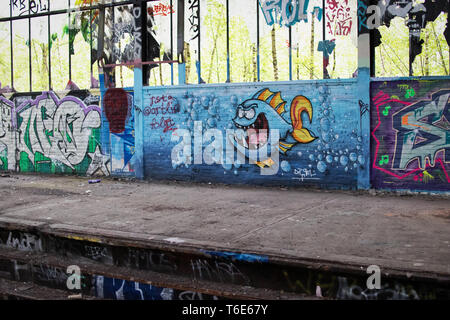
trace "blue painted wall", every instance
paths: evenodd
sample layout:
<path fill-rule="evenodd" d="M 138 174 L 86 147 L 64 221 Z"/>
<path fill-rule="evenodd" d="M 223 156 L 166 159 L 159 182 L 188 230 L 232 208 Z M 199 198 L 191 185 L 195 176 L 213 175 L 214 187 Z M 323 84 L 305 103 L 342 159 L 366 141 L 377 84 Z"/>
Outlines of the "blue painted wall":
<path fill-rule="evenodd" d="M 173 179 L 191 181 L 266 185 L 315 186 L 326 188 L 356 189 L 362 183 L 368 185 L 368 174 L 369 152 L 364 152 L 369 146 L 363 146 L 363 141 L 369 137 L 368 121 L 361 121 L 361 117 L 370 116 L 363 113 L 357 94 L 357 82 L 353 79 L 347 80 L 331 80 L 253 84 L 237 84 L 166 87 L 144 87 L 142 112 L 144 116 L 144 170 L 146 178 L 159 179 Z M 226 130 L 237 129 L 234 119 L 238 109 L 247 99 L 245 106 L 257 104 L 256 113 L 261 112 L 265 114 L 269 129 L 269 137 L 273 129 L 280 129 L 280 139 L 287 153 L 279 152 L 279 162 L 270 166 L 278 169 L 274 175 L 262 175 L 260 166 L 247 160 L 229 164 L 230 157 L 226 155 Z M 211 152 L 213 139 L 203 139 L 200 149 L 198 143 L 194 145 L 194 125 L 201 126 L 203 134 L 209 129 L 218 129 L 222 134 L 223 153 L 216 150 Z M 172 151 L 176 146 L 180 147 L 182 129 L 191 130 L 191 154 L 179 150 L 172 155 Z M 202 164 L 194 164 L 194 150 L 202 151 L 203 158 Z M 299 101 L 304 105 L 310 104 L 310 111 L 294 107 Z M 206 165 L 206 160 L 219 162 Z M 269 164 L 259 164 L 268 170 Z M 298 121 L 298 113 L 302 121 L 300 127 Z M 281 96 L 275 101 L 277 91 Z M 290 113 L 293 108 L 299 112 Z M 298 131 L 299 127 L 306 130 Z M 239 121 L 246 120 L 238 117 Z"/>

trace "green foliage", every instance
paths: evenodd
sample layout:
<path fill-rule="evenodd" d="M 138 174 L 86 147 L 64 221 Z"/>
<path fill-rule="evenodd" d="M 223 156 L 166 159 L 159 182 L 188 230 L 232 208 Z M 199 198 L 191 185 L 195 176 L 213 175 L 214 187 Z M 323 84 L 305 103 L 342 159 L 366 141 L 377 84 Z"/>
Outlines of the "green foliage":
<path fill-rule="evenodd" d="M 90 24 L 91 15 L 87 12 L 72 14 L 70 26 L 66 23 L 60 25 L 60 31 L 51 33 L 49 42 L 32 38 L 31 42 L 22 33 L 13 34 L 14 48 L 14 86 L 17 91 L 29 91 L 29 68 L 28 53 L 31 48 L 32 55 L 32 79 L 34 91 L 48 90 L 49 57 L 51 61 L 52 89 L 63 90 L 66 86 L 69 79 L 69 51 L 72 65 L 72 80 L 81 88 L 90 88 L 91 62 L 90 42 L 92 37 L 94 49 L 96 45 L 95 30 L 91 35 Z M 289 80 L 289 52 L 292 58 L 292 79 L 309 79 L 313 70 L 313 79 L 322 78 L 323 54 L 317 50 L 318 43 L 322 38 L 321 22 L 315 19 L 314 42 L 311 41 L 311 26 L 312 16 L 308 13 L 308 22 L 299 22 L 291 27 L 292 43 L 288 42 L 288 28 L 276 24 L 272 33 L 272 26 L 267 26 L 263 18 L 260 22 L 260 81 L 274 81 L 276 72 L 279 80 Z M 227 79 L 227 42 L 225 0 L 207 0 L 201 19 L 201 77 L 207 83 L 224 83 Z M 247 12 L 238 12 L 230 15 L 229 61 L 231 82 L 252 82 L 256 80 L 256 71 L 257 49 L 255 29 L 250 30 Z M 408 42 L 409 32 L 404 19 L 394 18 L 389 28 L 383 26 L 379 28 L 382 36 L 382 44 L 375 49 L 376 76 L 381 77 L 408 76 L 409 54 Z M 413 64 L 414 76 L 437 75 L 449 75 L 449 48 L 443 35 L 448 14 L 441 14 L 435 22 L 427 24 L 421 35 L 421 39 L 425 41 L 421 54 L 417 56 Z M 336 48 L 330 57 L 328 69 L 331 78 L 350 78 L 357 67 L 357 53 L 355 35 L 351 36 L 335 36 Z M 0 23 L 0 81 L 3 87 L 11 84 L 9 23 Z M 187 40 L 189 51 L 186 55 L 187 83 L 198 83 L 196 60 L 197 39 L 191 41 Z M 151 69 L 150 85 L 169 85 L 171 80 L 171 67 L 167 63 Z M 129 86 L 133 84 L 133 70 L 127 67 L 119 67 L 116 73 L 118 85 Z M 161 61 L 166 50 L 162 44 L 160 56 Z M 97 78 L 97 66 L 93 64 L 93 74 Z M 174 78 L 177 79 L 177 65 L 174 64 Z"/>
<path fill-rule="evenodd" d="M 409 30 L 405 23 L 406 19 L 394 18 L 391 22 L 390 28 L 383 26 L 379 28 L 382 38 L 382 43 L 375 49 L 376 77 L 384 77 L 409 76 Z M 449 47 L 443 35 L 447 18 L 447 14 L 442 14 L 433 22 L 428 22 L 425 29 L 421 31 L 421 38 L 424 42 L 422 49 L 422 53 L 416 56 L 412 66 L 414 76 L 441 75 L 449 75 Z"/>

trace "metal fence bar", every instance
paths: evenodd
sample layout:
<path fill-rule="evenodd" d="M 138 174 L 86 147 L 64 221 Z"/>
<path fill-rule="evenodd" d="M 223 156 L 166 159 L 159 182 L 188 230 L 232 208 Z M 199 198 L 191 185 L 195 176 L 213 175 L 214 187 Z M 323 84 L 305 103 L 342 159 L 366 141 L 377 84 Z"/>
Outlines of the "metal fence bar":
<path fill-rule="evenodd" d="M 292 80 L 292 30 L 290 25 L 288 30 L 289 34 L 289 41 L 288 39 L 289 45 L 289 80 Z"/>
<path fill-rule="evenodd" d="M 52 90 L 51 71 L 52 66 L 51 65 L 51 44 L 50 46 L 51 40 L 51 33 L 50 29 L 51 29 L 50 15 L 48 15 L 48 19 L 47 23 L 48 29 L 48 66 L 49 66 L 48 73 L 49 71 L 48 78 L 49 81 L 48 86 L 49 90 Z M 48 10 L 50 11 L 50 1 L 47 1 Z"/>
<path fill-rule="evenodd" d="M 69 80 L 70 82 L 72 78 L 71 61 L 70 43 L 71 28 L 70 11 L 70 0 L 66 0 L 68 1 L 68 5 L 69 9 L 67 10 L 68 14 L 68 26 L 69 28 L 68 33 L 69 31 L 68 37 L 69 43 L 68 47 L 69 55 Z"/>
<path fill-rule="evenodd" d="M 13 46 L 13 29 L 12 20 L 10 20 L 10 45 L 11 63 L 11 88 L 14 88 L 14 65 Z M 12 0 L 10 0 L 10 18 L 12 15 Z"/>
<path fill-rule="evenodd" d="M 257 20 L 257 60 L 257 80 L 259 83 L 260 79 L 260 35 L 259 30 L 260 32 L 259 19 L 259 5 L 258 1 L 260 0 L 256 0 L 256 4 Z"/>
<path fill-rule="evenodd" d="M 171 12 L 170 15 L 170 56 L 173 60 L 173 16 Z M 171 85 L 174 85 L 174 72 L 173 63 L 170 64 L 171 68 Z M 172 11 L 173 5 L 173 0 L 170 0 L 170 11 Z"/>
<path fill-rule="evenodd" d="M 230 75 L 230 54 L 229 35 L 229 0 L 226 0 L 226 35 L 227 57 L 227 78 L 226 82 L 228 83 L 231 82 Z"/>
<path fill-rule="evenodd" d="M 29 80 L 30 92 L 32 92 L 32 69 L 31 50 L 31 17 L 29 17 L 28 20 L 28 45 L 29 63 Z M 28 0 L 28 8 L 30 8 L 30 0 Z"/>

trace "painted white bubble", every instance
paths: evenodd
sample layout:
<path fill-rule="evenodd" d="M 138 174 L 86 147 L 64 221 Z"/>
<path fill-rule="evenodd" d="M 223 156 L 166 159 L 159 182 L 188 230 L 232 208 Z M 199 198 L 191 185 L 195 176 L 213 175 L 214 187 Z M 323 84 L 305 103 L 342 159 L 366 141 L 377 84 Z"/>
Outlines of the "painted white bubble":
<path fill-rule="evenodd" d="M 211 99 L 207 96 L 205 96 L 201 98 L 201 103 L 204 107 L 208 107 L 210 100 Z"/>
<path fill-rule="evenodd" d="M 282 170 L 285 172 L 289 172 L 291 170 L 291 166 L 290 166 L 289 162 L 284 160 L 285 161 L 282 161 L 280 165 Z"/>
<path fill-rule="evenodd" d="M 344 155 L 343 154 L 340 158 L 340 161 L 341 165 L 346 166 L 348 162 L 348 157 Z"/>
<path fill-rule="evenodd" d="M 365 160 L 363 156 L 361 155 L 359 155 L 358 157 L 358 161 L 362 166 L 365 162 Z"/>
<path fill-rule="evenodd" d="M 327 165 L 324 163 L 326 162 L 320 161 L 317 164 L 317 168 L 320 172 L 324 173 L 327 168 Z"/>
<path fill-rule="evenodd" d="M 330 129 L 330 120 L 329 122 L 328 118 L 322 118 L 320 121 L 321 129 L 324 131 L 329 131 Z"/>
<path fill-rule="evenodd" d="M 333 159 L 334 158 L 330 155 L 327 155 L 326 159 L 327 163 L 332 163 Z"/>
<path fill-rule="evenodd" d="M 217 123 L 215 119 L 214 118 L 210 118 L 209 120 L 208 118 L 207 124 L 209 128 L 215 128 L 217 125 Z"/>

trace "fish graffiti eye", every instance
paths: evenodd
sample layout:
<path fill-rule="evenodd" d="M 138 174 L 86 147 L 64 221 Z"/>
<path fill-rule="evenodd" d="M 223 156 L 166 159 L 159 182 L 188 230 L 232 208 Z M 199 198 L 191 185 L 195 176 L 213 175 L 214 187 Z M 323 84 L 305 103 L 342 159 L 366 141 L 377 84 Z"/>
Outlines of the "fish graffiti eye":
<path fill-rule="evenodd" d="M 245 118 L 249 119 L 249 120 L 253 118 L 254 118 L 255 114 L 255 110 L 253 108 L 251 109 L 250 109 L 246 111 L 245 112 Z"/>
<path fill-rule="evenodd" d="M 237 115 L 239 118 L 243 118 L 245 113 L 243 109 L 239 107 L 237 111 Z"/>

